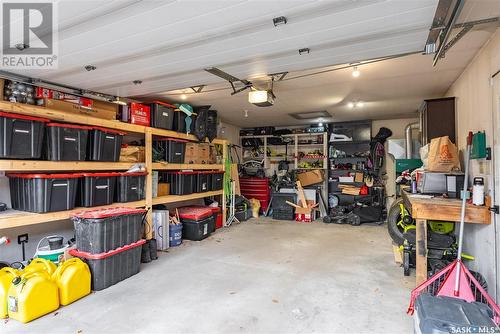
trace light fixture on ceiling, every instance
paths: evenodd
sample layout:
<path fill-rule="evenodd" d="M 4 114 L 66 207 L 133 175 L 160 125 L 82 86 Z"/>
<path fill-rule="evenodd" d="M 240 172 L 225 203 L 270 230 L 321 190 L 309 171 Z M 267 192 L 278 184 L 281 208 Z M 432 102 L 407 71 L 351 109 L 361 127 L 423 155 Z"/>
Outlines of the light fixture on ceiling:
<path fill-rule="evenodd" d="M 96 66 L 92 65 L 87 65 L 83 67 L 86 69 L 84 70 L 91 72 L 89 71 L 93 71 L 96 70 Z"/>
<path fill-rule="evenodd" d="M 354 102 L 350 102 L 347 104 L 348 108 L 352 109 L 355 108 L 362 108 L 364 106 L 364 102 L 360 101 L 356 101 Z"/>
<path fill-rule="evenodd" d="M 320 121 L 318 124 L 318 127 L 322 127 L 323 125 L 322 121 L 321 123 Z"/>
<path fill-rule="evenodd" d="M 353 68 L 352 75 L 355 79 L 356 78 L 360 76 L 360 72 L 357 66 L 355 66 Z"/>
<path fill-rule="evenodd" d="M 284 25 L 287 24 L 287 18 L 283 16 L 281 16 L 273 18 L 273 23 L 275 27 L 280 25 Z"/>
<path fill-rule="evenodd" d="M 244 117 L 247 118 L 249 117 L 248 110 L 244 110 Z"/>
<path fill-rule="evenodd" d="M 142 84 L 142 80 L 134 80 L 133 83 L 134 85 L 138 85 Z"/>
<path fill-rule="evenodd" d="M 182 100 L 186 100 L 187 99 L 187 95 L 185 94 L 181 94 L 180 97 Z"/>
<path fill-rule="evenodd" d="M 121 101 L 119 97 L 116 97 L 115 99 L 111 101 L 113 103 L 126 106 L 128 104 L 126 103 L 127 102 Z"/>
<path fill-rule="evenodd" d="M 273 105 L 274 104 L 275 96 L 272 91 L 272 89 L 270 90 L 251 90 L 249 93 L 248 97 L 248 101 L 253 104 L 260 107 L 268 107 Z"/>

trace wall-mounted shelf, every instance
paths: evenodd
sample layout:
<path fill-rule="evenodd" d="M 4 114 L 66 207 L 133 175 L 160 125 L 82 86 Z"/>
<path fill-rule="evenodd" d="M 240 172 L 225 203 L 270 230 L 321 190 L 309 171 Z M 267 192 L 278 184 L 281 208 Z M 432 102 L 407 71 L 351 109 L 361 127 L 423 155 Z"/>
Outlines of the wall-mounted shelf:
<path fill-rule="evenodd" d="M 223 195 L 223 190 L 217 190 L 219 191 L 214 191 L 199 193 L 195 193 L 187 195 L 170 195 L 155 197 L 153 199 L 153 205 L 162 204 L 174 203 L 177 202 L 203 198 L 213 196 Z"/>
<path fill-rule="evenodd" d="M 0 213 L 0 229 L 4 229 L 50 222 L 68 219 L 77 212 L 115 207 L 132 207 L 136 208 L 141 207 L 145 207 L 147 201 L 143 200 L 139 201 L 124 203 L 115 203 L 111 205 L 87 208 L 76 208 L 72 210 L 43 213 L 34 213 L 14 210 L 10 210 Z"/>

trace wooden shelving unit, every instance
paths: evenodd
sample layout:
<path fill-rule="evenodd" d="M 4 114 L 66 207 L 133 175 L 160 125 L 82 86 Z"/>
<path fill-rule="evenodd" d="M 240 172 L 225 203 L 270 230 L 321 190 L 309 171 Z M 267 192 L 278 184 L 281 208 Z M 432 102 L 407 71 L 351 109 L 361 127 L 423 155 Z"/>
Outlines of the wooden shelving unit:
<path fill-rule="evenodd" d="M 123 203 L 115 203 L 111 205 L 87 208 L 76 208 L 72 210 L 43 213 L 33 213 L 21 211 L 16 211 L 12 210 L 0 215 L 0 229 L 4 229 L 37 224 L 69 219 L 74 213 L 84 211 L 114 207 L 133 207 L 137 208 L 141 207 L 145 207 L 145 200 L 140 201 Z"/>
<path fill-rule="evenodd" d="M 148 211 L 146 218 L 146 223 L 152 226 L 152 205 L 157 204 L 164 204 L 203 198 L 211 196 L 222 196 L 223 221 L 225 221 L 225 203 L 223 190 L 203 193 L 198 193 L 182 196 L 171 195 L 152 198 L 152 170 L 176 170 L 181 169 L 204 170 L 225 170 L 225 164 L 212 164 L 208 165 L 152 163 L 152 148 L 153 136 L 169 137 L 194 141 L 198 141 L 195 136 L 172 131 L 124 123 L 119 121 L 105 120 L 82 114 L 65 112 L 37 106 L 0 101 L 0 111 L 45 118 L 55 121 L 102 127 L 118 130 L 131 134 L 143 135 L 145 140 L 145 160 L 144 164 L 147 172 L 145 190 L 146 196 L 145 200 L 126 203 L 115 203 L 111 205 L 97 208 L 116 207 L 145 207 Z M 24 160 L 0 160 L 0 171 L 13 172 L 90 171 L 117 170 L 127 170 L 136 163 L 120 162 L 91 162 L 87 161 L 71 162 Z M 0 214 L 0 230 L 11 228 L 44 223 L 67 219 L 76 211 L 97 209 L 93 208 L 77 208 L 73 210 L 38 214 L 26 212 L 9 210 Z M 216 138 L 212 143 L 222 145 L 224 162 L 228 153 L 227 140 Z M 147 239 L 152 238 L 152 228 L 147 228 Z"/>

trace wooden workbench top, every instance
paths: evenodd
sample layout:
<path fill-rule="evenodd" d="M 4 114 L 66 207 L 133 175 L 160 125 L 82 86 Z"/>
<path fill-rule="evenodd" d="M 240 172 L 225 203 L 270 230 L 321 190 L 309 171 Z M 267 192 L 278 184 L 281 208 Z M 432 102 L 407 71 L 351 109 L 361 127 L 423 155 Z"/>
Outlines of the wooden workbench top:
<path fill-rule="evenodd" d="M 457 199 L 450 199 L 437 196 L 431 198 L 425 197 L 419 194 L 414 195 L 402 190 L 402 198 L 413 219 L 437 220 L 457 222 L 460 221 L 461 204 L 461 200 Z M 490 200 L 487 196 L 485 206 L 477 206 L 470 204 L 466 204 L 465 222 L 479 224 L 491 224 Z"/>

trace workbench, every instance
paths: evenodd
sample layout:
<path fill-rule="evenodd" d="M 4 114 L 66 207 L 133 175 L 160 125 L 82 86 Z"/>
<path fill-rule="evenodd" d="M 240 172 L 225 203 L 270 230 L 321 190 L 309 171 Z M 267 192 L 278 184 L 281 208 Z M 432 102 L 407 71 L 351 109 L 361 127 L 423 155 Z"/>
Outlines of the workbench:
<path fill-rule="evenodd" d="M 437 196 L 431 198 L 418 194 L 413 194 L 403 191 L 401 193 L 405 207 L 416 223 L 416 282 L 417 286 L 427 279 L 427 220 L 435 220 L 455 222 L 459 222 L 461 215 L 461 200 L 445 198 Z M 466 204 L 465 223 L 482 224 L 491 224 L 491 213 L 489 209 L 491 202 L 489 197 L 486 197 L 485 206 L 477 206 L 470 204 Z"/>

